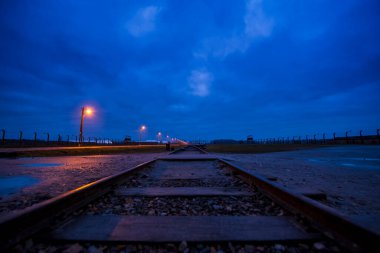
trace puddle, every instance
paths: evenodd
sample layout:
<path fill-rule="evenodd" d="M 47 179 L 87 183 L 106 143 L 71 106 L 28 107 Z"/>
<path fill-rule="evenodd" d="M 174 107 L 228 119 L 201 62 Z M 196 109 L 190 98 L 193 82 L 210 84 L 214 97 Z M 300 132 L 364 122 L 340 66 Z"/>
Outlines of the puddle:
<path fill-rule="evenodd" d="M 29 176 L 9 176 L 7 177 L 0 177 L 0 196 L 6 196 L 19 191 L 23 188 L 30 186 L 39 182 L 40 181 L 36 178 Z"/>
<path fill-rule="evenodd" d="M 21 164 L 18 166 L 31 167 L 51 167 L 62 166 L 65 164 L 59 163 L 31 163 L 27 164 Z"/>

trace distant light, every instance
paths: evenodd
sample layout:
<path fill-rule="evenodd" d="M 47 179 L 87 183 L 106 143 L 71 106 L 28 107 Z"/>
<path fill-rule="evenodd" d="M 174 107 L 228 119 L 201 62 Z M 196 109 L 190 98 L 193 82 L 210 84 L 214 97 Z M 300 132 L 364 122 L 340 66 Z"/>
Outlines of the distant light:
<path fill-rule="evenodd" d="M 163 134 L 160 132 L 158 132 L 158 136 L 161 136 Z"/>
<path fill-rule="evenodd" d="M 142 131 L 146 130 L 146 126 L 144 125 L 142 125 L 140 129 Z"/>

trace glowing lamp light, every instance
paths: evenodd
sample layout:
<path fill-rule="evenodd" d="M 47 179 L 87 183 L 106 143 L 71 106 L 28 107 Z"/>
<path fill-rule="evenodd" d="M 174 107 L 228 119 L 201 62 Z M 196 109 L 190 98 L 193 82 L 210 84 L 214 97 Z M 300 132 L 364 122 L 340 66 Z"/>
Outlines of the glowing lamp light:
<path fill-rule="evenodd" d="M 88 115 L 89 116 L 93 114 L 93 109 L 88 107 L 87 107 L 85 111 L 86 115 Z"/>
<path fill-rule="evenodd" d="M 146 126 L 144 125 L 142 125 L 140 129 L 142 131 L 146 130 Z"/>

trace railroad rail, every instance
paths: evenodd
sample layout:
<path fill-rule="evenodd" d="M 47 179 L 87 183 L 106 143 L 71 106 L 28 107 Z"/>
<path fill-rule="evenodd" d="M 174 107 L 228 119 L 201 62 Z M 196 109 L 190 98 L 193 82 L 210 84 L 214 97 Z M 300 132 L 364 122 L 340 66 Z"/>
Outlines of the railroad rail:
<path fill-rule="evenodd" d="M 213 242 L 288 243 L 302 242 L 306 243 L 324 240 L 353 252 L 370 252 L 374 250 L 380 238 L 379 234 L 352 221 L 335 210 L 326 206 L 302 193 L 292 192 L 274 183 L 270 180 L 238 166 L 222 158 L 215 156 L 196 146 L 185 146 L 166 155 L 109 177 L 90 183 L 59 196 L 1 218 L 0 222 L 1 246 L 0 250 L 5 251 L 10 249 L 22 241 L 31 238 L 47 243 L 58 242 L 137 243 L 196 242 Z"/>

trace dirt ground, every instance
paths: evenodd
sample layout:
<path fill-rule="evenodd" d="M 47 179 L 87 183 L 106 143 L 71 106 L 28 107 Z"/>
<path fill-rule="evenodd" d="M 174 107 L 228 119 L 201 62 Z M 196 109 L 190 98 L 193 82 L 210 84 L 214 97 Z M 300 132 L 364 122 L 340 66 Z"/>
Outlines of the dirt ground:
<path fill-rule="evenodd" d="M 0 159 L 0 178 L 5 179 L 11 179 L 16 177 L 25 176 L 33 179 L 36 183 L 18 190 L 11 194 L 0 194 L 0 216 L 8 213 L 13 210 L 25 208 L 34 204 L 58 195 L 104 177 L 109 176 L 124 170 L 135 166 L 163 155 L 163 153 L 145 153 L 143 154 L 107 155 L 91 156 L 75 156 L 53 157 L 24 158 L 16 159 Z"/>
<path fill-rule="evenodd" d="M 223 154 L 222 156 L 234 163 L 251 170 L 266 177 L 277 177 L 277 183 L 290 189 L 297 190 L 307 189 L 310 191 L 319 191 L 327 194 L 327 204 L 337 209 L 347 215 L 367 215 L 375 217 L 380 221 L 380 146 L 345 146 L 343 147 L 332 147 L 307 150 L 284 152 L 261 154 Z"/>

